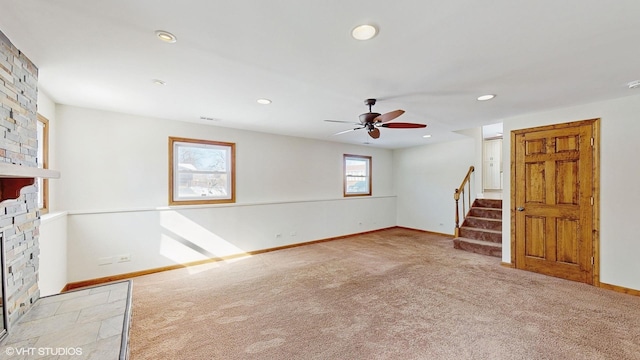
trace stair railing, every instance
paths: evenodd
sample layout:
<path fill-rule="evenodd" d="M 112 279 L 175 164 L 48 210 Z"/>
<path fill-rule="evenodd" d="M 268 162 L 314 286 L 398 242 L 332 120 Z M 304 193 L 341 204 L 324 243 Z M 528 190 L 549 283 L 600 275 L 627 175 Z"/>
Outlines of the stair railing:
<path fill-rule="evenodd" d="M 459 237 L 460 225 L 460 218 L 459 201 L 462 197 L 462 221 L 466 216 L 465 187 L 466 185 L 468 189 L 467 193 L 468 197 L 468 206 L 471 207 L 471 173 L 475 172 L 474 166 L 470 166 L 468 171 L 459 188 L 455 189 L 454 195 L 455 205 L 455 225 L 454 238 Z"/>

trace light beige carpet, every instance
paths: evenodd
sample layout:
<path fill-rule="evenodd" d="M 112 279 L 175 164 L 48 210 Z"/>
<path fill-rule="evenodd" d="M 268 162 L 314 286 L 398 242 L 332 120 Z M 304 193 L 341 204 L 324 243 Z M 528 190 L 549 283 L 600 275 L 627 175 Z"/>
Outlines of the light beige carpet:
<path fill-rule="evenodd" d="M 501 267 L 498 259 L 453 249 L 451 238 L 404 229 L 392 229 L 349 238 L 267 253 L 232 262 L 223 262 L 145 276 L 134 279 L 133 314 L 130 343 L 132 359 L 505 359 L 640 359 L 640 298 L 537 274 Z"/>

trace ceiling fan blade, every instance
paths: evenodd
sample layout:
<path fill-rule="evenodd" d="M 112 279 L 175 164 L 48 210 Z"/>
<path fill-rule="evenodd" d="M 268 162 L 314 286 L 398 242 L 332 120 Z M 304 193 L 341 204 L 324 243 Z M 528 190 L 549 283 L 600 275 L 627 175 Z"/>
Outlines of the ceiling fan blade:
<path fill-rule="evenodd" d="M 380 115 L 373 119 L 373 122 L 380 122 L 384 123 L 392 120 L 398 117 L 404 113 L 406 111 L 402 110 L 396 110 Z"/>
<path fill-rule="evenodd" d="M 365 127 L 359 127 L 361 128 L 356 128 L 342 131 L 332 134 L 332 136 L 334 136 L 350 132 L 364 128 Z"/>
<path fill-rule="evenodd" d="M 361 124 L 356 122 L 351 121 L 347 121 L 331 120 L 323 120 L 326 122 L 343 123 L 359 125 Z"/>
<path fill-rule="evenodd" d="M 387 123 L 379 125 L 382 127 L 391 128 L 424 128 L 428 125 L 423 124 L 413 123 L 408 123 L 396 122 L 394 123 Z"/>
<path fill-rule="evenodd" d="M 374 128 L 374 129 L 369 131 L 368 133 L 372 138 L 377 139 L 380 137 L 380 132 L 378 128 Z"/>

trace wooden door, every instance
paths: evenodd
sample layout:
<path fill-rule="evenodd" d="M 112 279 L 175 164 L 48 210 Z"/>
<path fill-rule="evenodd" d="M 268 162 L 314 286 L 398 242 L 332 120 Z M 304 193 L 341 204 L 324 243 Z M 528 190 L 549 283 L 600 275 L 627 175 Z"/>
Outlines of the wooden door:
<path fill-rule="evenodd" d="M 594 130 L 597 119 L 540 128 L 514 131 L 512 137 L 515 181 L 512 188 L 512 213 L 514 218 L 515 252 L 515 267 L 522 269 L 590 284 L 594 284 L 594 200 L 595 178 L 594 159 Z"/>

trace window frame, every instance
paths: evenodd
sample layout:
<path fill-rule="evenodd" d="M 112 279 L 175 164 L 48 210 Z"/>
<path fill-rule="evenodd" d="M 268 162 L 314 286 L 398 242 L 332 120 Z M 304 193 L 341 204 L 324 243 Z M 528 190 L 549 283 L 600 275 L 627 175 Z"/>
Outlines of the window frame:
<path fill-rule="evenodd" d="M 37 160 L 37 164 L 39 168 L 45 169 L 49 169 L 49 120 L 37 112 L 37 119 L 38 123 L 42 124 L 42 139 L 40 139 L 36 136 L 38 143 L 38 149 L 40 146 L 40 140 L 42 141 L 42 158 Z M 47 214 L 49 211 L 49 180 L 45 178 L 39 178 L 38 185 L 39 198 L 38 200 L 42 199 L 42 207 L 38 201 L 38 203 L 40 214 Z M 35 133 L 38 133 L 37 128 Z"/>
<path fill-rule="evenodd" d="M 349 154 L 343 154 L 343 197 L 368 196 L 372 196 L 372 157 L 370 156 L 359 155 Z M 353 175 L 349 176 L 347 172 L 347 160 L 357 160 L 366 161 L 367 165 L 365 168 L 367 173 L 363 176 L 366 178 L 368 185 L 367 191 L 359 192 L 348 192 L 348 177 L 353 177 Z"/>
<path fill-rule="evenodd" d="M 212 204 L 235 203 L 235 182 L 236 178 L 235 163 L 235 143 L 224 142 L 209 140 L 196 139 L 177 137 L 169 137 L 169 205 L 199 205 Z M 178 179 L 175 168 L 176 164 L 174 150 L 176 143 L 182 143 L 202 145 L 212 145 L 227 148 L 229 161 L 230 162 L 227 166 L 229 177 L 228 183 L 230 190 L 229 196 L 224 198 L 208 198 L 200 200 L 192 199 L 181 199 L 177 198 L 175 180 Z"/>

